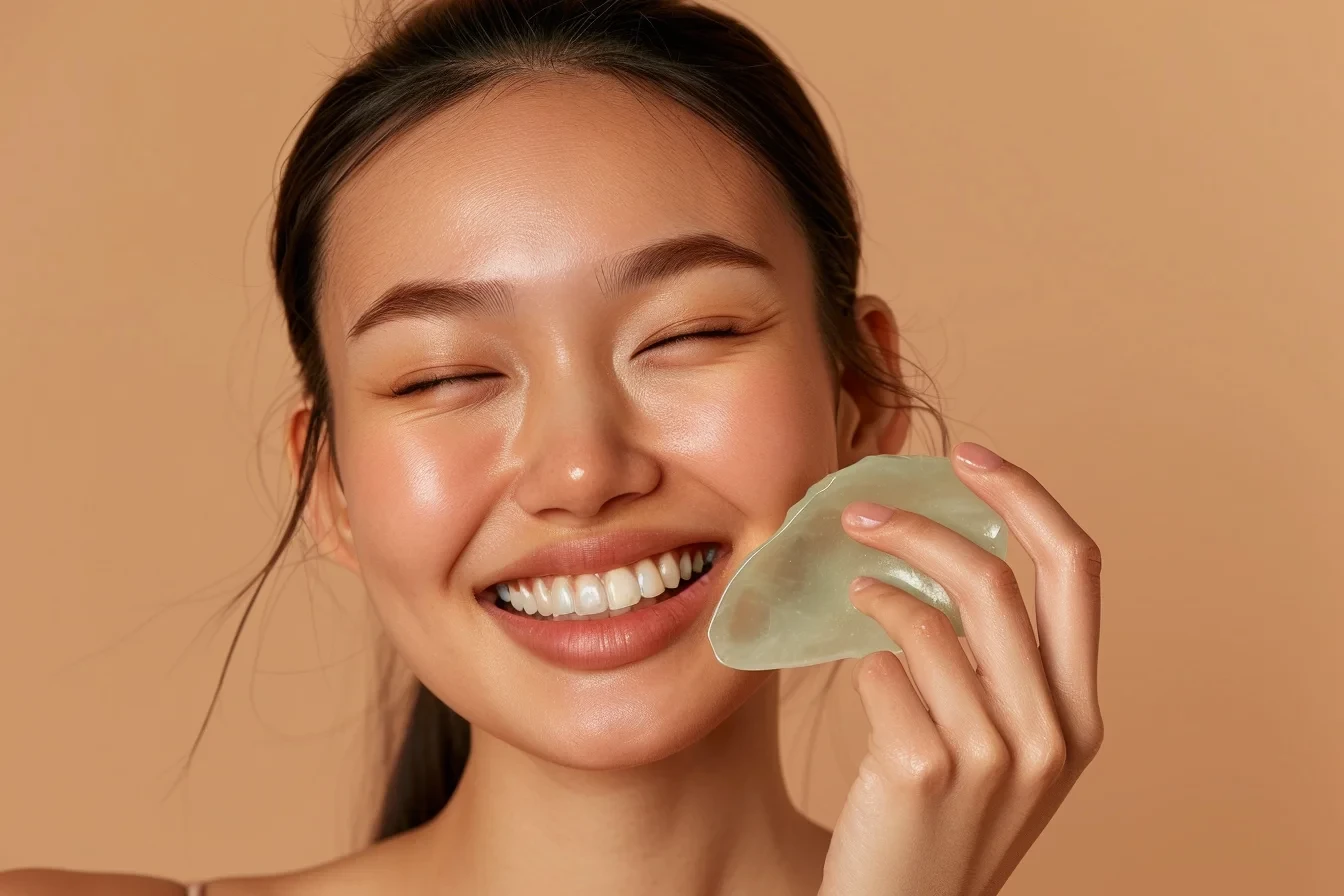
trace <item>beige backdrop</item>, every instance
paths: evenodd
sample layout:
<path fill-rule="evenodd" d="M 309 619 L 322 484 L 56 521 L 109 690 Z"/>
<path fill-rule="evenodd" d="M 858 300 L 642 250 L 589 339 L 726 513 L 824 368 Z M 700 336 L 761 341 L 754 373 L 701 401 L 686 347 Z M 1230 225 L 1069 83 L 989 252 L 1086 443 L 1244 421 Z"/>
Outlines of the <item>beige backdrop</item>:
<path fill-rule="evenodd" d="M 1339 654 L 1344 599 L 1339 452 L 1344 314 L 1344 5 L 1335 0 L 958 3 L 741 0 L 734 5 L 801 69 L 842 141 L 867 222 L 866 286 L 888 297 L 965 437 L 978 438 L 1035 472 L 1102 544 L 1106 559 L 1101 690 L 1108 737 L 1101 755 L 1008 885 L 1007 894 L 1336 893 L 1344 815 Z M 272 184 L 281 147 L 348 49 L 348 0 L 85 2 L 5 4 L 0 40 L 0 421 L 0 559 L 0 867 L 37 864 L 203 876 L 310 864 L 351 848 L 368 796 L 369 627 L 357 583 L 334 568 L 291 564 L 255 614 L 192 773 L 174 785 L 228 642 L 222 599 L 256 568 L 275 531 L 287 487 L 273 412 L 291 388 L 288 357 L 263 258 Z M 811 684 L 790 701 L 785 734 L 796 793 L 817 819 L 833 819 L 864 742 L 862 715 L 843 677 L 823 715 L 811 778 L 804 783 Z M 1015 544 L 1013 561 L 1028 584 L 1031 570 Z"/>

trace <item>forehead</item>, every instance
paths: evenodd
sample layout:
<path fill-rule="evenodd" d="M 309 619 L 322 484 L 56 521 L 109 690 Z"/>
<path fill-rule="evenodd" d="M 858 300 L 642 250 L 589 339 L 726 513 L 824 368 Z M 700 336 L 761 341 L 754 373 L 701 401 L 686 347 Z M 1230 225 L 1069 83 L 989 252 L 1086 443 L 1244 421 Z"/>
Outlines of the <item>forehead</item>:
<path fill-rule="evenodd" d="M 606 76 L 570 76 L 506 81 L 440 111 L 384 147 L 340 189 L 329 212 L 322 291 L 323 314 L 344 330 L 384 288 L 405 279 L 470 277 L 508 279 L 524 285 L 553 286 L 590 277 L 598 260 L 665 237 L 694 231 L 716 231 L 773 257 L 785 246 L 795 250 L 802 242 L 779 187 L 749 155 L 701 118 L 660 94 L 631 88 Z"/>

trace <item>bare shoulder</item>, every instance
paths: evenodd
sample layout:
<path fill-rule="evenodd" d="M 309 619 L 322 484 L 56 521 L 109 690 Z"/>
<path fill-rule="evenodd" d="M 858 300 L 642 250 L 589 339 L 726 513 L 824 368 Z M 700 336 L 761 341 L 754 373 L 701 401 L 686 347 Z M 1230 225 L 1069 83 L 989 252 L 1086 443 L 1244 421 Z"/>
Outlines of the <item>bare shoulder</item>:
<path fill-rule="evenodd" d="M 315 866 L 277 875 L 219 878 L 206 881 L 205 896 L 363 896 L 407 891 L 410 848 L 423 832 L 415 830 L 372 845 L 352 854 Z M 186 888 L 182 883 L 163 878 L 125 874 L 111 874 L 31 868 L 0 872 L 0 896 L 185 896 Z"/>
<path fill-rule="evenodd" d="M 166 879 L 128 874 L 108 874 L 31 868 L 0 872 L 0 896 L 91 896 L 183 896 L 185 889 L 182 884 Z"/>
<path fill-rule="evenodd" d="M 187 889 L 183 883 L 164 878 L 126 874 L 83 872 L 38 868 L 29 868 L 0 872 L 0 896 L 185 896 Z M 301 873 L 262 877 L 234 878 L 210 881 L 204 890 L 209 896 L 300 896 L 306 891 L 295 883 L 302 883 L 305 875 Z"/>
<path fill-rule="evenodd" d="M 416 876 L 423 863 L 417 844 L 424 838 L 425 828 L 418 828 L 369 845 L 357 851 L 321 864 L 270 877 L 234 878 L 209 881 L 205 896 L 372 896 L 426 890 L 425 882 Z"/>

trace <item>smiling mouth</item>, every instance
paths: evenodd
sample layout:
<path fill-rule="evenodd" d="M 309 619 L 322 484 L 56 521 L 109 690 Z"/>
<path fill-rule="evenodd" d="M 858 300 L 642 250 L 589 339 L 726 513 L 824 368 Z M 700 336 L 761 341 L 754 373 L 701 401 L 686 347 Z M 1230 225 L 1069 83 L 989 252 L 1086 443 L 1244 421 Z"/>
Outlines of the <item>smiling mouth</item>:
<path fill-rule="evenodd" d="M 698 543 L 688 545 L 601 573 L 522 579 L 497 584 L 485 594 L 493 590 L 495 606 L 519 615 L 558 621 L 596 619 L 616 616 L 645 608 L 676 597 L 708 572 L 724 548 L 714 543 Z"/>

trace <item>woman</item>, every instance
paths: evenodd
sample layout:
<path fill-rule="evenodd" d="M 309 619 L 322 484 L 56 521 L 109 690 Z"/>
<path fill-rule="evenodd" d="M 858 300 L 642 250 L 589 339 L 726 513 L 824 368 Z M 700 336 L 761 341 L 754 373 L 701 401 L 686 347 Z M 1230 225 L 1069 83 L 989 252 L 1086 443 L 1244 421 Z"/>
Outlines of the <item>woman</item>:
<path fill-rule="evenodd" d="M 395 648 L 422 682 L 372 845 L 352 856 L 294 873 L 191 884 L 188 893 L 233 894 L 549 893 L 991 894 L 999 889 L 1102 742 L 1096 691 L 1100 558 L 1095 544 L 1029 473 L 968 442 L 952 451 L 958 476 L 1001 515 L 1036 563 L 1039 647 L 1010 567 L 927 518 L 861 502 L 845 510 L 849 535 L 928 571 L 960 605 L 973 666 L 944 615 L 900 590 L 857 578 L 850 599 L 904 647 L 910 672 L 887 651 L 858 662 L 854 679 L 873 730 L 868 752 L 833 833 L 815 826 L 788 803 L 775 743 L 778 674 L 730 670 L 714 660 L 705 629 L 724 582 L 813 481 L 866 455 L 902 451 L 918 399 L 900 378 L 897 323 L 881 298 L 856 294 L 860 236 L 847 180 L 822 126 L 793 75 L 757 36 L 730 17 L 675 0 L 426 2 L 398 21 L 320 99 L 289 157 L 278 196 L 272 260 L 305 393 L 289 420 L 288 449 L 298 487 L 291 521 L 258 586 L 302 521 L 324 554 L 360 575 Z M 185 885 L 158 879 L 27 870 L 0 877 L 0 893 L 182 893 Z"/>

